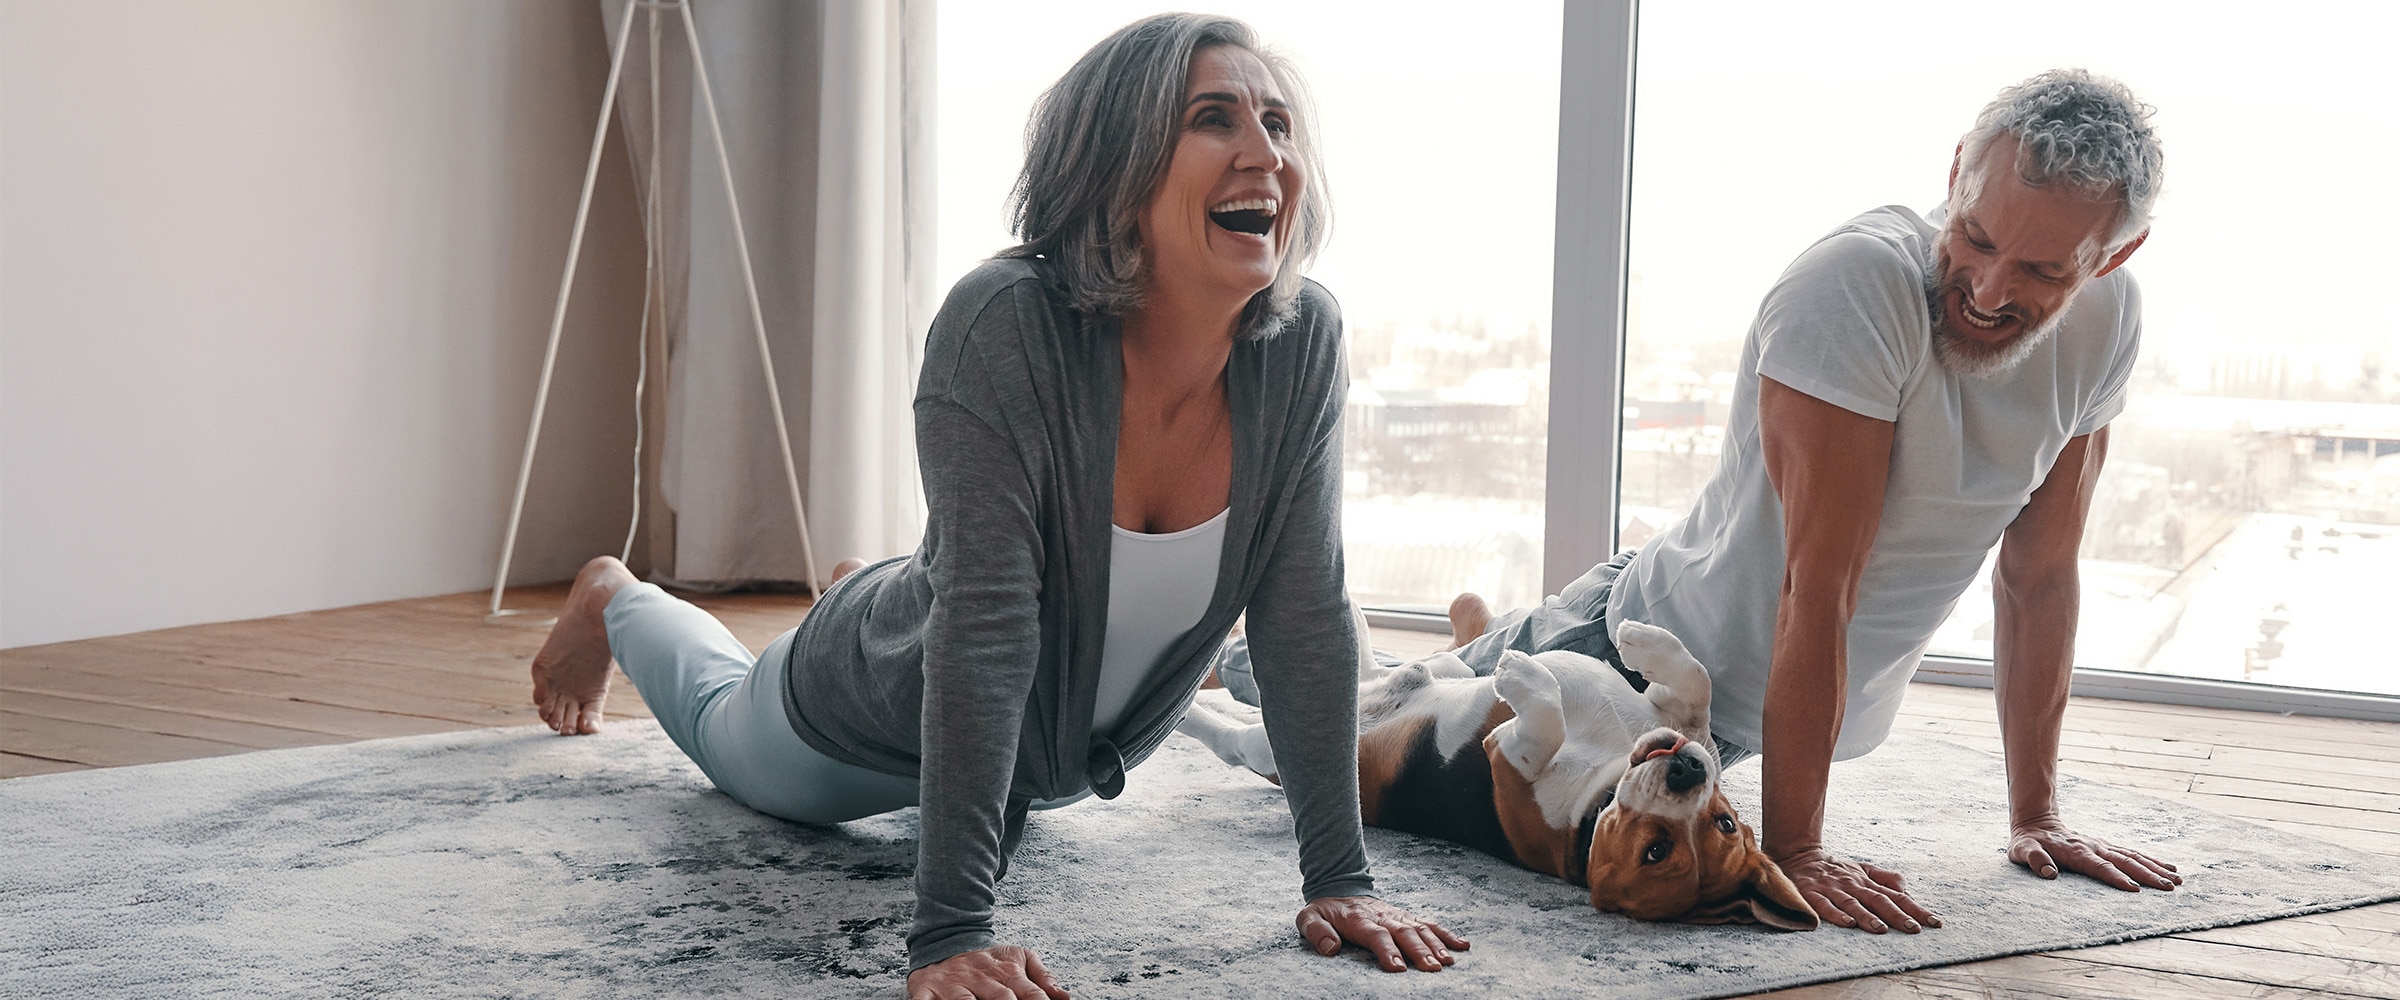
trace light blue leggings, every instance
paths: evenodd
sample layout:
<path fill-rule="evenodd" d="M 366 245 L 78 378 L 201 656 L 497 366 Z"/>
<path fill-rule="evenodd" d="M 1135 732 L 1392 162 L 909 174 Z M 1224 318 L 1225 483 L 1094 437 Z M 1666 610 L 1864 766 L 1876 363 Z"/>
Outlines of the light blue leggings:
<path fill-rule="evenodd" d="M 811 825 L 843 822 L 918 804 L 918 781 L 839 762 L 812 748 L 795 733 L 784 709 L 784 658 L 797 630 L 781 634 L 756 658 L 711 614 L 646 582 L 619 590 L 603 613 L 611 652 L 634 684 L 663 730 L 721 791 L 755 811 Z"/>
<path fill-rule="evenodd" d="M 784 708 L 786 681 L 784 663 L 797 629 L 778 636 L 755 658 L 721 623 L 705 611 L 645 582 L 618 591 L 603 612 L 611 653 L 633 682 L 663 730 L 721 791 L 754 811 L 810 825 L 840 823 L 916 805 L 920 788 L 915 778 L 886 774 L 836 760 L 811 747 L 795 733 Z M 1055 809 L 1088 797 L 1089 791 L 1068 798 L 1033 802 L 1034 809 Z"/>

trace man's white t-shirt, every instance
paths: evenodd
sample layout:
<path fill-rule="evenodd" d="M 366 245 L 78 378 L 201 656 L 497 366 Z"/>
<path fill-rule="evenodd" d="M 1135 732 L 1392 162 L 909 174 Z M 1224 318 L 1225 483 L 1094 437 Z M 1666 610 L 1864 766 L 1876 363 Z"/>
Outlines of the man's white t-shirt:
<path fill-rule="evenodd" d="M 2138 288 L 2123 268 L 2085 285 L 2048 341 L 2012 369 L 1982 378 L 1954 376 L 1935 359 L 1924 282 L 1940 220 L 1889 205 L 1854 218 L 1800 255 L 1766 296 L 1746 340 L 1719 467 L 1689 515 L 1644 547 L 1617 581 L 1609 602 L 1609 621 L 1640 620 L 1667 628 L 1682 639 L 1713 676 L 1713 732 L 1746 748 L 1762 747 L 1761 725 L 1785 552 L 1781 504 L 1767 477 L 1757 420 L 1761 375 L 1855 413 L 1897 423 L 1885 502 L 1849 630 L 1846 711 L 1835 752 L 1838 760 L 1863 755 L 1883 741 L 1927 644 L 2070 439 L 2099 429 L 2121 412 L 2141 333 Z"/>

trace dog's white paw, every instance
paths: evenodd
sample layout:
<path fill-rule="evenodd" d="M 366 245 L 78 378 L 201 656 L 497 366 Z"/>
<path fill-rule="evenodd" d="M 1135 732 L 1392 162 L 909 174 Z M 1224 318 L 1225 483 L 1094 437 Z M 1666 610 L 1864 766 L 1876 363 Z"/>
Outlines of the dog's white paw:
<path fill-rule="evenodd" d="M 1663 628 L 1630 619 L 1621 623 L 1616 631 L 1615 641 L 1621 653 L 1629 660 L 1638 655 L 1646 657 L 1689 656 L 1687 648 L 1673 633 Z"/>
<path fill-rule="evenodd" d="M 1494 673 L 1495 691 L 1516 713 L 1516 717 L 1495 730 L 1501 752 L 1528 782 L 1541 775 L 1565 741 L 1563 698 L 1557 677 L 1537 660 L 1519 651 L 1505 652 Z"/>
<path fill-rule="evenodd" d="M 1674 675 L 1703 669 L 1681 640 L 1668 630 L 1638 621 L 1626 620 L 1617 628 L 1615 641 L 1622 660 L 1628 668 L 1643 674 L 1651 680 L 1672 683 L 1677 679 Z M 1660 676 L 1661 671 L 1670 672 L 1671 676 Z"/>
<path fill-rule="evenodd" d="M 1705 667 L 1689 651 L 1683 642 L 1667 629 L 1628 619 L 1616 629 L 1616 640 L 1622 664 L 1644 676 L 1651 684 L 1644 697 L 1676 725 L 1705 727 L 1712 683 Z"/>
<path fill-rule="evenodd" d="M 1537 707 L 1545 707 L 1554 712 L 1559 710 L 1561 698 L 1558 680 L 1547 668 L 1523 652 L 1512 650 L 1504 652 L 1494 674 L 1495 692 L 1521 716 Z"/>

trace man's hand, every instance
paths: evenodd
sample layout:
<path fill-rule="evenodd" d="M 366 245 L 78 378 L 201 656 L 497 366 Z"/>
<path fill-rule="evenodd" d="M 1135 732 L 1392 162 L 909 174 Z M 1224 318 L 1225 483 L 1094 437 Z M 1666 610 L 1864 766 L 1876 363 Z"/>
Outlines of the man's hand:
<path fill-rule="evenodd" d="M 1055 981 L 1030 950 L 1013 946 L 1000 946 L 968 952 L 912 971 L 907 978 L 908 1000 L 1068 1000 L 1069 993 Z"/>
<path fill-rule="evenodd" d="M 2108 449 L 2109 429 L 2105 426 L 2068 442 L 2045 479 L 2004 534 L 1993 576 L 1995 611 L 1994 687 L 2007 767 L 2012 834 L 2008 856 L 2046 880 L 2056 878 L 2062 866 L 2127 892 L 2144 886 L 2167 892 L 2182 881 L 2174 866 L 2069 830 L 2057 817 L 2056 765 L 2070 689 L 2074 644 L 2081 606 L 2079 544 Z"/>
<path fill-rule="evenodd" d="M 1373 897 L 1323 897 L 1308 904 L 1295 919 L 1296 927 L 1312 949 L 1323 955 L 1336 955 L 1345 940 L 1370 950 L 1386 972 L 1404 972 L 1411 966 L 1433 973 L 1456 962 L 1449 949 L 1469 950 L 1469 942 L 1438 924 L 1414 918 L 1405 911 Z"/>
<path fill-rule="evenodd" d="M 2128 848 L 2117 847 L 2095 837 L 2075 833 L 2055 818 L 2017 826 L 2008 849 L 2009 858 L 2044 879 L 2055 879 L 2062 867 L 2127 892 L 2138 892 L 2142 886 L 2167 892 L 2183 882 L 2175 866 Z"/>
<path fill-rule="evenodd" d="M 1904 891 L 1901 875 L 1874 865 L 1839 859 L 1821 849 L 1809 849 L 1777 862 L 1821 919 L 1839 926 L 1852 927 L 1879 934 L 1893 927 L 1912 934 L 1926 927 L 1942 927 L 1940 918 L 1910 898 Z"/>

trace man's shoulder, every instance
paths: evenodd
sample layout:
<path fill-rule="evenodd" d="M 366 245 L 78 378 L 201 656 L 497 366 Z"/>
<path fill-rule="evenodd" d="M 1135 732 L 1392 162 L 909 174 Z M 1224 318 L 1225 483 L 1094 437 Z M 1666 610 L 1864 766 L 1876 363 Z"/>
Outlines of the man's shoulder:
<path fill-rule="evenodd" d="M 2113 318 L 2120 330 L 2139 325 L 2142 300 L 2140 287 L 2129 267 L 2121 267 L 2091 282 L 2078 297 L 2079 302 L 2087 300 L 2104 307 L 2105 314 Z"/>
<path fill-rule="evenodd" d="M 1933 227 L 1921 216 L 1904 206 L 1890 205 L 1864 212 L 1837 226 L 1804 251 L 1794 265 L 1794 272 L 1844 276 L 1853 279 L 1886 279 L 1914 287 L 1930 267 Z"/>
<path fill-rule="evenodd" d="M 2143 324 L 2141 291 L 2132 274 L 2122 267 L 2086 283 L 2059 318 L 2059 327 L 2043 348 L 2055 353 L 2061 377 L 2083 381 L 2096 380 L 2097 391 L 2109 391 L 2108 386 L 2122 386 L 2140 351 Z"/>
<path fill-rule="evenodd" d="M 1860 213 L 1835 228 L 1833 234 L 1853 232 L 1870 235 L 1896 243 L 1926 244 L 1939 232 L 1938 209 L 1932 217 L 1900 204 L 1887 204 Z"/>
<path fill-rule="evenodd" d="M 1925 221 L 1902 207 L 1885 207 L 1854 217 L 1815 242 L 1793 261 L 1763 301 L 1749 348 L 1755 373 L 1816 398 L 1877 420 L 1895 420 L 1911 385 L 1928 371 L 1931 339 L 1924 286 Z"/>
<path fill-rule="evenodd" d="M 1768 311 L 1813 327 L 1821 321 L 1855 326 L 1859 320 L 1892 336 L 1905 335 L 1913 320 L 1923 313 L 1925 277 L 1930 269 L 1931 226 L 1920 216 L 1901 206 L 1888 206 L 1857 215 L 1824 235 L 1800 253 L 1786 269 L 1768 296 Z"/>

